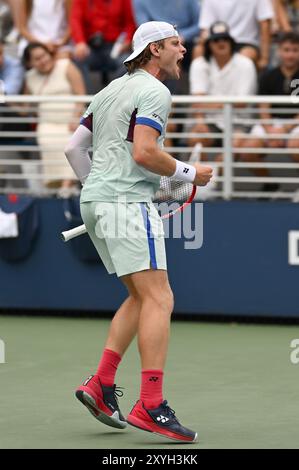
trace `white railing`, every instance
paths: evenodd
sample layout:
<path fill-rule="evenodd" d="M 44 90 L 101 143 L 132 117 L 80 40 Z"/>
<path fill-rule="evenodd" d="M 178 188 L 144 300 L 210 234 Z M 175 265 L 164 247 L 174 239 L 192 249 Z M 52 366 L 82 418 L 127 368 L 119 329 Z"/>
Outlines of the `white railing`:
<path fill-rule="evenodd" d="M 254 198 L 277 198 L 292 199 L 299 185 L 299 163 L 291 159 L 292 154 L 299 154 L 299 148 L 256 148 L 232 147 L 234 132 L 233 125 L 241 125 L 250 128 L 255 124 L 270 124 L 275 122 L 275 118 L 261 120 L 259 116 L 261 109 L 256 105 L 271 104 L 282 105 L 278 112 L 287 115 L 290 110 L 289 105 L 297 107 L 291 111 L 299 114 L 299 96 L 278 96 L 214 97 L 173 96 L 173 112 L 170 117 L 169 124 L 178 128 L 166 134 L 167 139 L 172 141 L 166 148 L 174 157 L 188 160 L 194 148 L 187 143 L 190 138 L 207 139 L 222 139 L 222 146 L 204 147 L 205 161 L 221 169 L 217 178 L 217 186 L 213 192 L 213 196 L 228 199 L 237 197 Z M 65 122 L 61 110 L 61 103 L 81 103 L 88 104 L 92 98 L 91 96 L 20 96 L 5 97 L 0 104 L 0 193 L 17 192 L 44 196 L 57 193 L 57 189 L 46 187 L 44 183 L 47 177 L 43 173 L 43 160 L 39 157 L 45 149 L 38 141 L 38 133 L 36 129 L 18 130 L 19 125 L 39 125 L 41 121 L 38 112 L 38 106 L 42 103 L 58 104 L 58 112 L 53 108 L 47 111 L 56 124 Z M 204 122 L 215 123 L 213 115 L 222 110 L 205 108 L 204 106 L 213 103 L 222 103 L 223 123 L 223 130 L 219 132 L 198 133 L 192 132 L 192 127 L 199 119 L 195 116 L 199 111 L 193 105 L 200 105 L 200 112 L 205 114 Z M 51 174 L 51 179 L 61 181 L 60 167 L 66 166 L 63 152 L 65 137 L 61 138 L 58 132 L 50 132 L 46 135 L 47 139 L 46 152 L 61 153 L 61 161 L 48 160 L 46 164 L 55 167 L 55 173 Z M 264 155 L 266 160 L 261 162 L 246 162 L 236 161 L 236 156 L 243 153 Z M 281 186 L 277 192 L 261 191 L 261 186 L 265 183 L 277 183 Z M 261 168 L 270 170 L 270 176 L 254 176 L 250 171 Z M 279 139 L 287 142 L 290 138 L 290 133 L 279 134 Z M 284 123 L 299 125 L 299 120 L 285 118 Z M 255 137 L 246 132 L 242 138 L 251 139 Z M 222 160 L 215 163 L 215 155 L 223 155 Z M 277 134 L 268 134 L 267 139 L 277 139 Z M 275 109 L 266 110 L 270 114 L 275 113 Z M 238 103 L 247 106 L 235 108 Z M 9 130 L 14 126 L 16 130 Z"/>

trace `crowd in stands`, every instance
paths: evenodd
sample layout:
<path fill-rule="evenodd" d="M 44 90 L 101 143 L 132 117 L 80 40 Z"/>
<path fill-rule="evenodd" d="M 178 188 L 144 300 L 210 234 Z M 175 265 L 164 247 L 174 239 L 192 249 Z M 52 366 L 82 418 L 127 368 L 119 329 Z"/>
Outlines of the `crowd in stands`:
<path fill-rule="evenodd" d="M 153 20 L 166 21 L 176 25 L 187 51 L 183 65 L 183 78 L 179 83 L 170 81 L 166 83 L 173 94 L 212 95 L 290 95 L 293 91 L 294 80 L 299 79 L 299 0 L 68 0 L 0 0 L 0 92 L 8 95 L 25 94 L 58 96 L 68 94 L 72 95 L 93 94 L 115 78 L 126 72 L 122 61 L 130 54 L 132 37 L 137 26 L 144 22 Z M 299 127 L 297 123 L 291 124 L 290 118 L 299 119 L 299 111 L 293 107 L 288 115 L 276 109 L 274 113 L 270 105 L 263 105 L 259 115 L 264 120 L 274 117 L 274 123 L 249 126 L 238 124 L 234 125 L 234 147 L 246 148 L 277 147 L 299 148 Z M 78 123 L 83 110 L 82 106 L 76 105 L 60 106 L 57 112 L 60 116 L 59 123 L 49 103 L 40 105 L 37 129 L 37 141 L 43 149 L 41 156 L 47 176 L 45 185 L 52 185 L 51 174 L 60 171 L 63 176 L 62 186 L 72 185 L 73 175 L 66 167 L 47 167 L 47 160 L 59 159 L 59 152 L 47 151 L 47 135 L 58 133 L 62 146 Z M 220 104 L 204 105 L 204 110 L 198 105 L 194 105 L 192 116 L 197 118 L 197 123 L 187 129 L 194 133 L 221 133 L 224 125 Z M 192 147 L 198 143 L 205 147 L 222 147 L 221 139 L 191 137 L 186 144 Z M 249 162 L 262 162 L 262 155 L 245 152 L 234 155 L 237 160 Z M 255 175 L 268 176 L 267 169 L 254 169 Z M 245 104 L 240 104 L 234 113 L 244 115 Z M 291 155 L 295 162 L 299 162 L 299 152 Z M 277 134 L 277 139 L 267 139 L 267 134 Z M 169 131 L 178 131 L 177 126 L 170 124 Z M 280 138 L 280 134 L 290 134 L 290 139 Z M 223 157 L 220 152 L 215 159 L 221 161 Z"/>

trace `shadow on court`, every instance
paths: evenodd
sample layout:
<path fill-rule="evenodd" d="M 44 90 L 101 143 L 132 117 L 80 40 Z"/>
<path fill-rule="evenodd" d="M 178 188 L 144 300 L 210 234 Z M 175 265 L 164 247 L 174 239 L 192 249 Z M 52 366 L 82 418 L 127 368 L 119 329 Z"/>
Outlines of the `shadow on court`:
<path fill-rule="evenodd" d="M 0 337 L 5 341 L 6 355 L 6 364 L 0 364 L 1 402 L 0 427 L 0 448 L 99 448 L 103 449 L 150 448 L 299 448 L 298 438 L 299 416 L 297 395 L 299 366 L 290 362 L 290 342 L 299 336 L 299 326 L 248 325 L 217 323 L 173 322 L 168 362 L 165 372 L 165 397 L 183 424 L 198 432 L 200 443 L 183 445 L 130 427 L 123 431 L 113 430 L 96 421 L 74 396 L 74 389 L 95 370 L 109 325 L 109 320 L 72 318 L 0 316 Z M 119 400 L 123 414 L 127 415 L 138 398 L 139 390 L 140 366 L 135 342 L 130 348 L 120 366 L 116 383 L 124 388 L 124 397 Z"/>

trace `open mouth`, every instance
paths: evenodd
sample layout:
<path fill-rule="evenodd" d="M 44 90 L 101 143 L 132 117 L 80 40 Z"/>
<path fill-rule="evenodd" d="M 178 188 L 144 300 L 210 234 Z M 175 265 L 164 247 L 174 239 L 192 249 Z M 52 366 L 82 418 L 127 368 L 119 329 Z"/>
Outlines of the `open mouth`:
<path fill-rule="evenodd" d="M 183 58 L 179 59 L 177 62 L 177 66 L 181 67 L 183 59 Z"/>

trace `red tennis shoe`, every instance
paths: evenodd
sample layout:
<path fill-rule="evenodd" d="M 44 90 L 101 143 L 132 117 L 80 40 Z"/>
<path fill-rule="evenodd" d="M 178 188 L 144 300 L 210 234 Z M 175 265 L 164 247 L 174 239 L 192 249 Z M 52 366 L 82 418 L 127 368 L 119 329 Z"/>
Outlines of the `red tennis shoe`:
<path fill-rule="evenodd" d="M 84 404 L 93 416 L 101 422 L 109 426 L 121 429 L 123 429 L 128 425 L 119 408 L 117 397 L 123 396 L 123 392 L 114 384 L 113 386 L 104 386 L 101 382 L 99 376 L 91 374 L 75 392 L 76 397 Z"/>
<path fill-rule="evenodd" d="M 192 443 L 197 441 L 197 433 L 188 429 L 181 425 L 175 415 L 175 412 L 168 406 L 167 401 L 163 401 L 156 409 L 147 409 L 140 399 L 133 408 L 127 418 L 127 422 L 131 425 L 145 431 L 151 432 L 170 439 L 186 443 Z"/>

